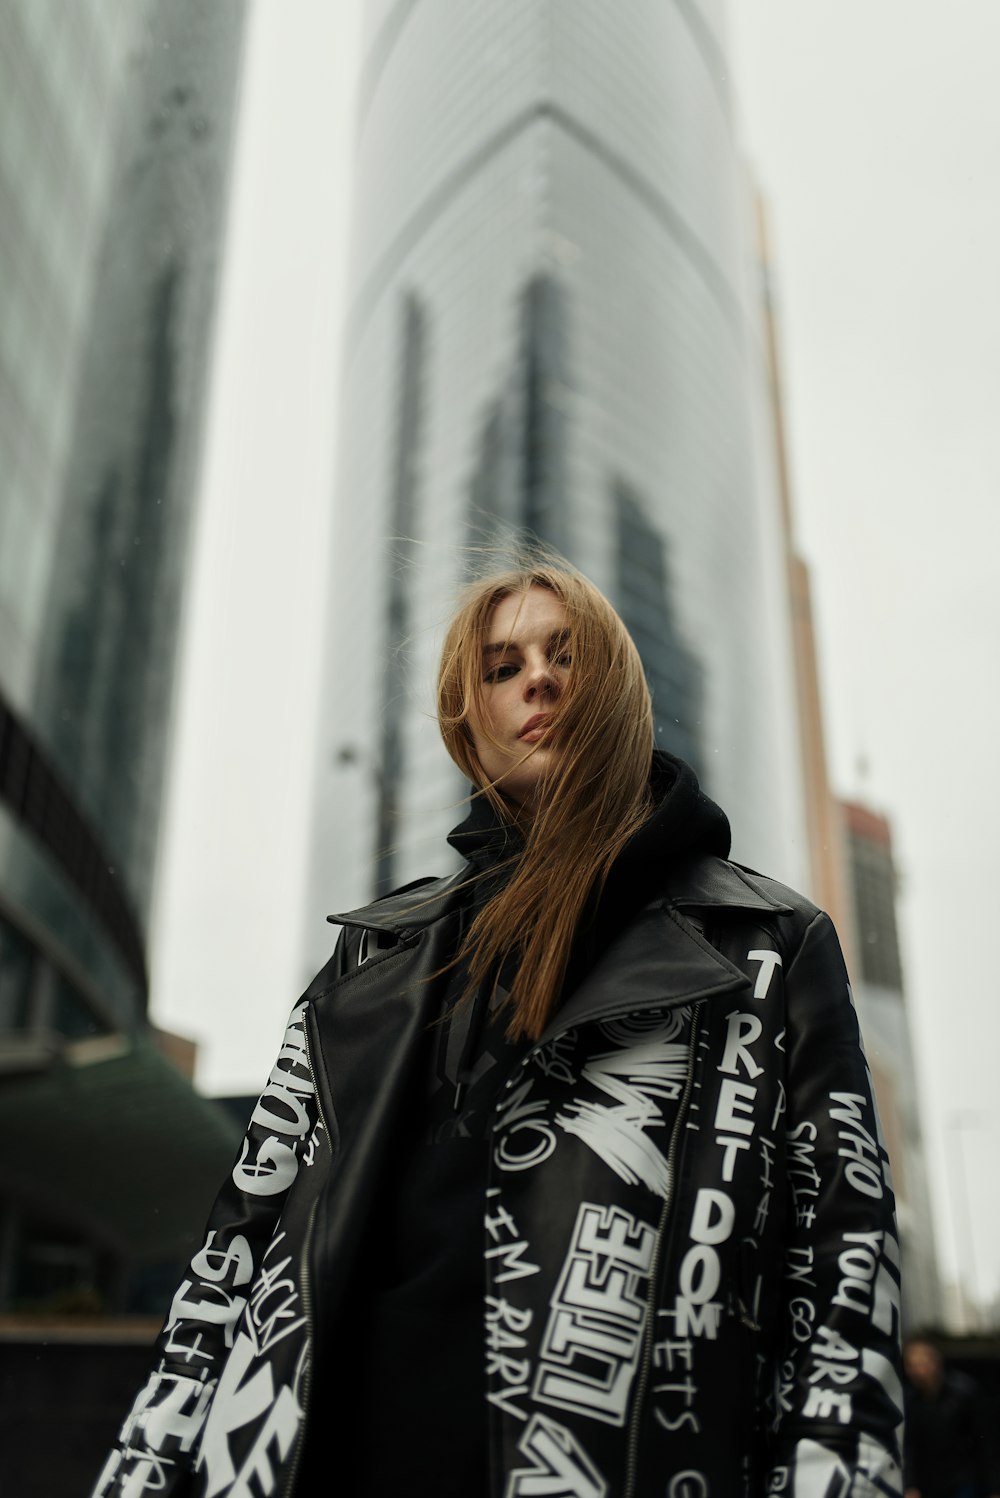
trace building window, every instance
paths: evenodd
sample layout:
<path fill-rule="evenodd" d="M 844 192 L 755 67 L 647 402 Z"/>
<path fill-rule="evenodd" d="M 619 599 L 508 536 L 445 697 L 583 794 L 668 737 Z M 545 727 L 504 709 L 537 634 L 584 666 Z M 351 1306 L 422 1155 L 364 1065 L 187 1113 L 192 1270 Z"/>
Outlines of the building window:
<path fill-rule="evenodd" d="M 27 1029 L 30 1020 L 35 966 L 35 951 L 31 944 L 8 922 L 0 918 L 0 1032 Z"/>

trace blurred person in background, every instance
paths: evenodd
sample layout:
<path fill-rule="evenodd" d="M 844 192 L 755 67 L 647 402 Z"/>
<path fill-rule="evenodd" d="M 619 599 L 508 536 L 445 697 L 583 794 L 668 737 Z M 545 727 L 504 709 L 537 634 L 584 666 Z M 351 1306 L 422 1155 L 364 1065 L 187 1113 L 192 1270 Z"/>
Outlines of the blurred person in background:
<path fill-rule="evenodd" d="M 473 785 L 468 814 L 447 840 L 464 861 L 456 875 L 426 879 L 333 920 L 343 927 L 334 955 L 294 1009 L 280 1054 L 156 1346 L 154 1366 L 96 1486 L 100 1498 L 392 1495 L 474 1498 L 536 1494 L 662 1498 L 901 1493 L 898 1257 L 889 1173 L 840 947 L 829 919 L 790 889 L 728 861 L 730 826 L 684 762 L 654 750 L 650 699 L 638 653 L 616 612 L 592 584 L 566 566 L 534 561 L 471 585 L 448 630 L 438 681 L 438 722 L 447 750 Z"/>
<path fill-rule="evenodd" d="M 996 1439 L 977 1384 L 959 1371 L 946 1368 L 939 1346 L 933 1337 L 920 1333 L 907 1338 L 904 1349 L 906 1416 L 904 1459 L 906 1498 L 996 1498 L 1000 1491 L 1000 1469 Z"/>

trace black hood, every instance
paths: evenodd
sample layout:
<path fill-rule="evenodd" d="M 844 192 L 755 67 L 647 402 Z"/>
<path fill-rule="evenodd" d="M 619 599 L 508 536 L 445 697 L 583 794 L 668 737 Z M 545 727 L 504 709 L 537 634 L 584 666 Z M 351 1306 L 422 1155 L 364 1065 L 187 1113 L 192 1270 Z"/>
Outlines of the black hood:
<path fill-rule="evenodd" d="M 577 930 L 563 987 L 563 998 L 569 994 L 636 913 L 662 890 L 678 864 L 698 855 L 728 856 L 731 843 L 730 824 L 723 810 L 701 790 L 695 771 L 685 761 L 657 749 L 653 755 L 650 781 L 656 804 L 653 814 L 623 848 L 610 871 L 602 891 L 588 900 Z"/>
<path fill-rule="evenodd" d="M 731 840 L 729 821 L 724 812 L 701 790 L 695 771 L 684 761 L 661 750 L 653 750 L 650 778 L 655 804 L 654 813 L 621 852 L 607 883 L 606 894 L 613 883 L 632 886 L 654 882 L 658 871 L 672 867 L 683 858 L 698 853 L 727 857 Z M 448 836 L 449 845 L 480 868 L 520 853 L 523 843 L 515 825 L 501 822 L 489 800 L 473 788 L 468 815 Z"/>
<path fill-rule="evenodd" d="M 516 857 L 523 850 L 523 840 L 518 829 L 513 823 L 501 821 L 489 799 L 472 785 L 470 789 L 469 811 L 465 819 L 452 830 L 447 839 L 451 847 L 481 870 L 506 858 Z"/>
<path fill-rule="evenodd" d="M 602 913 L 609 902 L 626 895 L 632 909 L 635 898 L 648 898 L 679 863 L 695 855 L 728 856 L 731 844 L 730 824 L 723 810 L 702 791 L 696 773 L 686 762 L 663 751 L 654 749 L 650 779 L 655 805 L 654 813 L 624 847 L 610 872 L 600 904 Z"/>
<path fill-rule="evenodd" d="M 588 899 L 576 930 L 562 987 L 561 1002 L 566 999 L 636 912 L 657 895 L 679 863 L 699 854 L 727 857 L 730 846 L 729 820 L 718 806 L 701 791 L 696 774 L 687 763 L 664 752 L 654 750 L 649 780 L 656 804 L 653 813 L 618 855 L 601 892 Z M 502 886 L 513 870 L 524 843 L 515 825 L 501 821 L 488 799 L 473 789 L 468 816 L 447 838 L 451 846 L 474 865 L 480 875 L 462 916 L 463 926 Z M 481 1045 L 493 984 L 483 983 L 469 1014 L 457 1080 L 456 1107 L 462 1099 Z M 499 978 L 506 990 L 512 987 L 518 954 L 510 953 Z"/>
<path fill-rule="evenodd" d="M 731 840 L 729 821 L 724 812 L 701 790 L 696 774 L 685 761 L 656 749 L 652 759 L 650 781 L 656 804 L 654 812 L 619 854 L 600 894 L 589 901 L 580 922 L 564 994 L 616 936 L 636 910 L 653 898 L 679 863 L 698 855 L 728 856 Z M 481 870 L 517 856 L 522 848 L 520 833 L 511 823 L 502 823 L 485 795 L 472 794 L 468 816 L 447 838 L 452 847 Z"/>

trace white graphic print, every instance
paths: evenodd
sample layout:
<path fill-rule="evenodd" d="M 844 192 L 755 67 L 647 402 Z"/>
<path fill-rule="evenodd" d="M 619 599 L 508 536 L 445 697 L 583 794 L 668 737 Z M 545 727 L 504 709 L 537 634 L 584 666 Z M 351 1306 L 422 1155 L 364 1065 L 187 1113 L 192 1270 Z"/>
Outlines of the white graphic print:
<path fill-rule="evenodd" d="M 717 1069 L 726 1075 L 720 1086 L 714 1122 L 716 1144 L 723 1152 L 722 1176 L 725 1183 L 732 1183 L 740 1152 L 749 1151 L 755 1124 L 754 1111 L 758 1090 L 754 1082 L 764 1069 L 753 1057 L 749 1047 L 760 1039 L 763 1027 L 759 1018 L 751 1013 L 733 1011 L 727 1017 L 727 1032 L 723 1058 Z M 749 1081 L 739 1081 L 739 1074 L 741 1066 Z"/>
<path fill-rule="evenodd" d="M 676 1298 L 673 1315 L 675 1337 L 682 1338 L 691 1335 L 717 1339 L 723 1303 L 714 1298 L 721 1282 L 721 1261 L 716 1249 L 731 1237 L 735 1219 L 735 1207 L 730 1197 L 719 1190 L 705 1187 L 698 1190 L 693 1211 L 690 1232 L 692 1243 L 681 1262 L 678 1281 L 679 1293 Z"/>
<path fill-rule="evenodd" d="M 314 1129 L 307 1142 L 303 1151 L 302 1162 L 306 1167 L 311 1167 L 317 1162 L 320 1136 L 323 1131 L 322 1121 L 317 1120 Z"/>
<path fill-rule="evenodd" d="M 816 1289 L 816 1281 L 813 1276 L 815 1261 L 815 1254 L 812 1245 L 789 1245 L 786 1261 L 786 1272 L 788 1280 L 801 1284 L 809 1288 Z M 835 1299 L 834 1304 L 839 1303 Z"/>
<path fill-rule="evenodd" d="M 610 1041 L 624 1049 L 643 1040 L 656 1038 L 663 1041 L 673 1041 L 682 1037 L 691 1014 L 690 1006 L 680 1006 L 666 1010 L 653 1009 L 602 1021 L 597 1028 Z"/>
<path fill-rule="evenodd" d="M 580 1081 L 610 1096 L 612 1103 L 576 1101 L 556 1115 L 556 1124 L 568 1133 L 578 1137 L 628 1184 L 641 1183 L 663 1198 L 670 1190 L 670 1169 L 665 1154 L 651 1136 L 653 1131 L 665 1131 L 666 1121 L 657 1100 L 677 1101 L 682 1093 L 688 1069 L 687 1044 L 677 1040 L 687 1013 L 657 1017 L 656 1027 L 636 1034 L 635 1022 L 608 1023 L 600 1027 L 616 1044 L 614 1049 L 590 1059 L 583 1067 Z"/>
<path fill-rule="evenodd" d="M 787 1133 L 788 1154 L 786 1167 L 794 1204 L 795 1222 L 798 1228 L 811 1229 L 815 1216 L 815 1201 L 819 1195 L 821 1179 L 815 1164 L 815 1154 L 818 1131 L 816 1124 L 810 1120 L 804 1119 Z"/>
<path fill-rule="evenodd" d="M 898 1243 L 892 1232 L 886 1230 L 883 1242 L 883 1257 L 876 1282 L 874 1306 L 872 1312 L 872 1321 L 883 1332 L 898 1338 L 900 1331 L 901 1302 L 900 1297 L 900 1251 Z"/>
<path fill-rule="evenodd" d="M 883 1181 L 876 1119 L 871 1119 L 875 1134 L 866 1126 L 864 1110 L 872 1111 L 870 1099 L 861 1094 L 841 1092 L 830 1092 L 830 1102 L 839 1106 L 829 1108 L 829 1115 L 832 1121 L 842 1126 L 836 1135 L 839 1142 L 838 1157 L 848 1160 L 845 1172 L 847 1179 L 857 1192 L 877 1200 L 883 1197 Z"/>
<path fill-rule="evenodd" d="M 759 1180 L 762 1190 L 754 1216 L 754 1231 L 758 1239 L 763 1236 L 769 1211 L 774 1179 L 771 1174 L 771 1168 L 774 1163 L 775 1140 L 761 1136 L 758 1141 L 760 1152 L 761 1173 Z"/>
<path fill-rule="evenodd" d="M 495 1280 L 498 1285 L 510 1280 L 533 1275 L 539 1272 L 539 1266 L 524 1258 L 528 1245 L 527 1240 L 520 1234 L 514 1218 L 496 1199 L 500 1193 L 500 1188 L 492 1187 L 487 1190 L 487 1210 L 485 1218 L 485 1226 L 490 1242 L 485 1254 L 487 1260 L 498 1259 L 502 1267 L 496 1271 Z"/>
<path fill-rule="evenodd" d="M 674 1475 L 671 1479 L 666 1490 L 666 1498 L 708 1498 L 710 1491 L 708 1481 L 704 1474 L 692 1468 Z"/>
<path fill-rule="evenodd" d="M 794 1466 L 774 1469 L 767 1490 L 769 1495 L 780 1495 L 784 1498 L 896 1498 L 902 1487 L 902 1473 L 891 1453 L 874 1438 L 863 1432 L 859 1434 L 857 1457 L 850 1469 L 835 1452 L 818 1443 L 807 1439 L 797 1444 Z"/>
<path fill-rule="evenodd" d="M 498 1379 L 502 1387 L 488 1392 L 487 1399 L 504 1413 L 524 1422 L 528 1412 L 514 1401 L 528 1397 L 531 1360 L 523 1355 L 528 1346 L 527 1332 L 531 1329 L 534 1312 L 529 1308 L 518 1308 L 504 1298 L 487 1294 L 486 1299 L 486 1377 Z"/>
<path fill-rule="evenodd" d="M 653 1384 L 653 1393 L 659 1396 L 670 1396 L 669 1400 L 661 1399 L 654 1409 L 655 1420 L 669 1433 L 687 1428 L 696 1433 L 700 1433 L 701 1425 L 693 1406 L 698 1389 L 692 1376 L 694 1344 L 690 1338 L 667 1337 L 654 1342 L 652 1351 L 653 1367 L 660 1379 Z M 670 1318 L 674 1313 L 662 1309 L 657 1313 L 660 1318 Z M 674 1413 L 662 1406 L 669 1402 L 678 1411 Z"/>
<path fill-rule="evenodd" d="M 530 1460 L 532 1466 L 511 1471 L 504 1498 L 606 1498 L 608 1491 L 606 1482 L 571 1432 L 550 1417 L 536 1412 L 518 1444 L 519 1451 Z"/>
<path fill-rule="evenodd" d="M 625 1423 L 629 1391 L 638 1365 L 646 1314 L 646 1294 L 656 1235 L 654 1229 L 621 1208 L 583 1203 L 578 1211 L 572 1242 L 555 1290 L 539 1359 L 533 1394 L 538 1400 L 620 1427 Z"/>
<path fill-rule="evenodd" d="M 784 1494 L 786 1498 L 853 1498 L 851 1473 L 836 1454 L 818 1443 L 808 1440 L 803 1440 L 797 1444 L 794 1466 L 775 1468 L 768 1485 L 768 1494 Z"/>
<path fill-rule="evenodd" d="M 221 1282 L 228 1280 L 234 1288 L 249 1283 L 253 1268 L 251 1251 L 245 1236 L 235 1235 L 226 1249 L 214 1247 L 216 1232 L 211 1230 L 203 1247 L 193 1258 L 191 1267 L 200 1277 L 199 1283 L 185 1278 L 176 1292 L 169 1311 L 165 1329 L 168 1338 L 164 1351 L 168 1354 L 183 1353 L 186 1362 L 211 1360 L 212 1354 L 202 1348 L 203 1335 L 196 1323 L 222 1326 L 226 1347 L 232 1347 L 235 1327 L 247 1303 L 245 1297 L 230 1294 Z"/>
<path fill-rule="evenodd" d="M 240 1159 L 233 1171 L 233 1180 L 238 1188 L 253 1196 L 272 1196 L 287 1190 L 297 1174 L 298 1166 L 295 1144 L 311 1133 L 313 1126 L 312 1111 L 304 1101 L 315 1093 L 310 1071 L 304 1025 L 305 1000 L 293 1010 L 277 1060 L 251 1118 L 252 1124 L 271 1131 L 259 1144 L 252 1160 L 249 1153 L 253 1147 L 249 1135 L 244 1139 Z"/>
<path fill-rule="evenodd" d="M 782 966 L 782 957 L 778 952 L 768 949 L 760 949 L 747 951 L 747 959 L 760 964 L 752 996 L 756 999 L 766 997 L 770 987 L 771 980 L 776 969 Z"/>
<path fill-rule="evenodd" d="M 297 1284 L 286 1272 L 294 1260 L 289 1253 L 278 1263 L 271 1262 L 283 1245 L 286 1236 L 283 1231 L 272 1240 L 265 1254 L 250 1300 L 250 1313 L 258 1345 L 258 1355 L 267 1355 L 276 1344 L 305 1325 L 307 1317 L 300 1313 L 300 1298 Z"/>
<path fill-rule="evenodd" d="M 573 1060 L 577 1041 L 577 1030 L 570 1029 L 552 1040 L 538 1050 L 533 1057 L 534 1065 L 544 1076 L 564 1085 L 571 1085 L 574 1080 Z"/>
<path fill-rule="evenodd" d="M 882 1386 L 894 1407 L 899 1421 L 902 1422 L 904 1401 L 902 1384 L 894 1365 L 885 1355 L 872 1348 L 863 1348 L 861 1360 L 864 1372 Z"/>
<path fill-rule="evenodd" d="M 296 1391 L 286 1386 L 276 1391 L 270 1362 L 256 1362 L 260 1353 L 254 1338 L 242 1330 L 225 1364 L 206 1423 L 196 1470 L 206 1470 L 205 1498 L 215 1498 L 223 1492 L 227 1498 L 268 1498 L 276 1491 L 277 1477 L 269 1448 L 274 1443 L 281 1462 L 290 1454 L 303 1413 Z M 234 1465 L 229 1445 L 231 1434 L 249 1424 L 260 1425 L 254 1443 L 238 1473 Z M 304 1350 L 296 1372 L 295 1385 L 299 1384 L 306 1357 Z"/>
<path fill-rule="evenodd" d="M 96 1492 L 103 1492 L 114 1477 L 120 1481 L 123 1498 L 137 1498 L 166 1489 L 177 1459 L 190 1451 L 200 1431 L 214 1388 L 214 1381 L 200 1382 L 157 1372 L 152 1375 L 135 1403 L 121 1433 L 122 1451 L 113 1452 L 98 1482 Z"/>
<path fill-rule="evenodd" d="M 885 1498 L 885 1494 L 895 1498 L 902 1487 L 902 1472 L 897 1462 L 889 1450 L 870 1434 L 862 1431 L 859 1435 L 855 1489 L 860 1498 Z"/>
<path fill-rule="evenodd" d="M 838 1258 L 839 1279 L 837 1291 L 832 1300 L 833 1305 L 856 1311 L 870 1320 L 875 1318 L 874 1286 L 879 1270 L 883 1239 L 887 1250 L 891 1241 L 895 1257 L 894 1261 L 898 1263 L 898 1247 L 881 1231 L 869 1232 L 848 1232 L 843 1235 L 843 1248 Z M 891 1332 L 894 1317 L 893 1302 L 898 1305 L 898 1292 L 893 1285 L 891 1292 L 883 1290 L 884 1298 L 880 1304 L 878 1324 L 883 1331 Z M 884 1280 L 893 1283 L 884 1265 L 881 1272 Z"/>
<path fill-rule="evenodd" d="M 533 1168 L 548 1158 L 555 1150 L 557 1139 L 553 1126 L 542 1117 L 548 1107 L 546 1099 L 529 1100 L 535 1078 L 530 1078 L 511 1090 L 498 1106 L 498 1121 L 495 1129 L 494 1162 L 501 1170 L 519 1172 Z"/>
<path fill-rule="evenodd" d="M 191 1385 L 187 1379 L 175 1379 L 168 1375 L 160 1375 L 158 1395 L 155 1401 L 148 1404 L 137 1422 L 142 1428 L 145 1441 L 153 1450 L 160 1451 L 172 1443 L 181 1451 L 189 1451 L 197 1437 L 208 1400 L 206 1385 Z"/>
<path fill-rule="evenodd" d="M 810 1349 L 810 1387 L 803 1412 L 806 1417 L 836 1419 L 843 1424 L 849 1424 L 853 1414 L 851 1393 L 847 1390 L 856 1384 L 860 1370 L 858 1349 L 838 1332 L 822 1323 L 818 1328 Z"/>

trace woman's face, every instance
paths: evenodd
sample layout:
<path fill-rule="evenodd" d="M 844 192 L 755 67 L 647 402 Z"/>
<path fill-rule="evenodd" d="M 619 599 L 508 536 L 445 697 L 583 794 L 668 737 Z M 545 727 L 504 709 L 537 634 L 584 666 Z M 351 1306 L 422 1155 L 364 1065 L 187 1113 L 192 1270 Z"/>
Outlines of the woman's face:
<path fill-rule="evenodd" d="M 547 720 L 564 690 L 570 663 L 568 628 L 564 606 L 551 590 L 533 584 L 524 592 L 507 596 L 494 607 L 488 623 L 482 663 L 483 682 L 482 715 L 471 709 L 469 722 L 476 751 L 488 780 L 499 783 L 499 789 L 516 804 L 530 806 L 540 784 L 559 749 L 547 740 Z"/>

